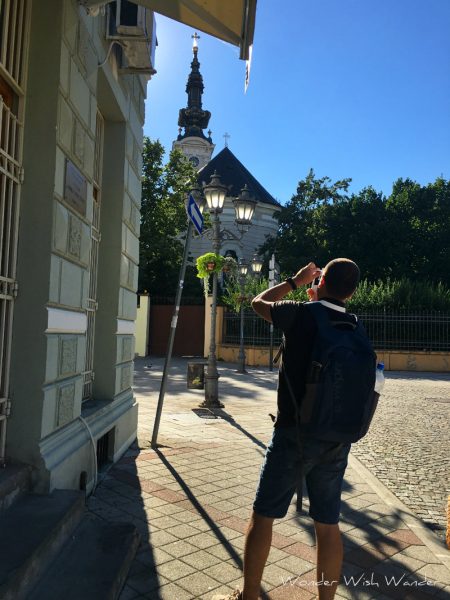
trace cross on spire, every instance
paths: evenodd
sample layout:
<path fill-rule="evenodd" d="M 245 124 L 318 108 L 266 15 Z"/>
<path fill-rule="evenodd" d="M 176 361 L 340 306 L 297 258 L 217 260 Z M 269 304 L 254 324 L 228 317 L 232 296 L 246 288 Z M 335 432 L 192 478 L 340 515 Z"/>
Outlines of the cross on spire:
<path fill-rule="evenodd" d="M 198 44 L 197 42 L 200 38 L 196 31 L 191 37 L 193 40 L 193 48 L 194 52 L 196 52 L 198 48 Z"/>
<path fill-rule="evenodd" d="M 228 147 L 228 141 L 231 136 L 231 135 L 226 132 L 223 136 L 223 137 L 225 140 L 225 147 Z"/>

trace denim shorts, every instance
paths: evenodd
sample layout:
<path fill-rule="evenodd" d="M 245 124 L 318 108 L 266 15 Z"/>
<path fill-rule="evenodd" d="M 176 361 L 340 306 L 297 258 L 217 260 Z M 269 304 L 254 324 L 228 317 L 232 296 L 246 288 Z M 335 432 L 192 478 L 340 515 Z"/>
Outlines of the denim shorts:
<path fill-rule="evenodd" d="M 310 438 L 302 438 L 303 460 L 301 464 L 298 435 L 295 427 L 275 427 L 272 439 L 267 449 L 261 470 L 260 479 L 253 508 L 257 514 L 272 518 L 281 518 L 285 516 L 300 480 L 299 473 L 302 467 L 309 499 L 309 515 L 316 521 L 327 524 L 336 524 L 339 520 L 342 484 L 351 444 L 331 442 Z"/>

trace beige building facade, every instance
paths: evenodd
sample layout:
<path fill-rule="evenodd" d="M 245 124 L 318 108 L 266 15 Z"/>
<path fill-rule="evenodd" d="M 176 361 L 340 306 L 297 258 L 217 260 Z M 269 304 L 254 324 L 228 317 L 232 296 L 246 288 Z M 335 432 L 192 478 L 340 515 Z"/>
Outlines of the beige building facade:
<path fill-rule="evenodd" d="M 20 127 L 20 177 L 15 187 L 16 221 L 16 293 L 13 300 L 14 316 L 10 326 L 8 410 L 3 412 L 3 460 L 24 462 L 33 465 L 37 489 L 92 487 L 98 463 L 116 460 L 137 436 L 137 405 L 132 392 L 137 279 L 142 135 L 145 96 L 150 66 L 140 74 L 129 69 L 125 48 L 114 41 L 116 20 L 108 8 L 92 16 L 74 0 L 19 1 L 6 3 L 7 14 L 3 13 L 2 30 L 11 40 L 22 33 L 19 78 L 9 71 L 7 56 L 1 67 L 3 87 L 10 90 L 12 100 L 4 111 L 15 111 Z M 147 39 L 137 42 L 150 47 L 154 38 L 153 15 L 142 11 Z M 2 136 L 8 134 L 2 124 Z"/>
<path fill-rule="evenodd" d="M 0 466 L 23 463 L 33 466 L 33 489 L 44 492 L 57 488 L 93 489 L 100 466 L 118 459 L 137 436 L 137 404 L 132 390 L 139 249 L 142 132 L 147 82 L 153 74 L 156 39 L 153 9 L 240 46 L 242 58 L 246 58 L 252 41 L 256 6 L 249 12 L 244 1 L 235 3 L 222 19 L 228 19 L 228 40 L 214 31 L 220 2 L 202 1 L 203 16 L 199 21 L 197 12 L 181 11 L 178 1 L 143 0 L 104 2 L 93 0 L 2 0 L 0 7 L 0 397 Z"/>

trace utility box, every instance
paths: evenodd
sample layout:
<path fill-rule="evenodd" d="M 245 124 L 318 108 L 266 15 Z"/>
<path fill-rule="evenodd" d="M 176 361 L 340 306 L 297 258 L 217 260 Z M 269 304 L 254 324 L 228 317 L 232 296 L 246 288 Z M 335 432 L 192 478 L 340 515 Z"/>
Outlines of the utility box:
<path fill-rule="evenodd" d="M 198 362 L 188 362 L 187 371 L 187 389 L 204 389 L 205 368 L 206 362 Z"/>

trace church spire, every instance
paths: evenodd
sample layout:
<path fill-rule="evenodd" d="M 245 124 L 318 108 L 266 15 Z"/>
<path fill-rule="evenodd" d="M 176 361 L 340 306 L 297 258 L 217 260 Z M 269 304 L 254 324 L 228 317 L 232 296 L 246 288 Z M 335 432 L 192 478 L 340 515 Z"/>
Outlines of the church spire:
<path fill-rule="evenodd" d="M 184 134 L 180 132 L 177 139 L 181 140 L 188 137 L 200 137 L 206 139 L 211 142 L 211 138 L 205 136 L 203 131 L 208 125 L 209 120 L 211 116 L 210 112 L 202 109 L 202 95 L 204 88 L 202 75 L 200 73 L 200 64 L 198 60 L 198 46 L 197 42 L 200 37 L 196 32 L 193 37 L 193 59 L 191 63 L 191 71 L 189 75 L 186 87 L 188 98 L 187 107 L 180 110 L 179 113 L 178 125 L 184 128 Z"/>

